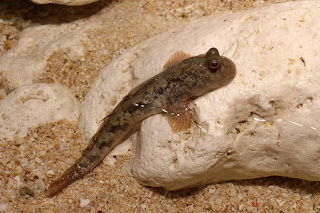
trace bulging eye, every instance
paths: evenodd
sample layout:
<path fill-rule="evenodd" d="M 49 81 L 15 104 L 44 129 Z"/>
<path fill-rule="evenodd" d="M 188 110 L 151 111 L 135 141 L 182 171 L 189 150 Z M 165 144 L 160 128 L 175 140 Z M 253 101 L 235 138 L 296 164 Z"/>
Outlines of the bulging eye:
<path fill-rule="evenodd" d="M 215 69 L 219 67 L 220 64 L 218 60 L 212 60 L 209 65 L 211 69 Z"/>

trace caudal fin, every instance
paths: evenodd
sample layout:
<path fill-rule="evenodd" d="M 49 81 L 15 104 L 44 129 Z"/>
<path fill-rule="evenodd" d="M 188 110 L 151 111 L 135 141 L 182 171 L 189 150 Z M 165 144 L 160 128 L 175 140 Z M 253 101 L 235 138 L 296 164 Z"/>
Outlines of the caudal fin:
<path fill-rule="evenodd" d="M 85 173 L 78 170 L 77 164 L 75 164 L 66 171 L 65 172 L 62 176 L 57 179 L 52 183 L 50 185 L 48 188 L 47 193 L 49 197 L 52 197 L 56 195 L 69 185 L 79 179 L 83 177 Z"/>
<path fill-rule="evenodd" d="M 55 180 L 48 188 L 47 193 L 50 198 L 61 192 L 65 188 L 72 183 L 82 178 L 86 174 L 92 171 L 104 158 L 118 143 L 126 133 L 130 130 L 129 128 L 124 130 L 122 128 L 120 134 L 112 134 L 118 138 L 113 139 L 108 135 L 106 136 L 101 133 L 109 133 L 106 130 L 102 131 L 102 129 L 106 129 L 104 123 L 99 129 L 96 134 L 92 137 L 87 147 L 82 154 L 82 156 L 68 169 L 64 172 L 62 176 Z M 108 120 L 103 121 L 108 124 Z M 112 124 L 109 128 L 113 127 Z"/>

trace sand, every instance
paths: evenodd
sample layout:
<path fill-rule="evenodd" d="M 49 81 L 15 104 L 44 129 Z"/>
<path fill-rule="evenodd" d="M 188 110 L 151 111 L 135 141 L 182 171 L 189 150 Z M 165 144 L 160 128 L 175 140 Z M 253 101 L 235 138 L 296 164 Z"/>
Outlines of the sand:
<path fill-rule="evenodd" d="M 62 121 L 44 125 L 30 130 L 26 138 L 18 138 L 11 141 L 0 138 L 0 212 L 161 212 L 320 212 L 320 183 L 279 177 L 272 177 L 241 181 L 233 181 L 173 192 L 168 192 L 161 189 L 142 186 L 126 173 L 126 169 L 134 154 L 130 151 L 126 154 L 114 156 L 116 162 L 114 166 L 102 164 L 84 178 L 73 184 L 56 197 L 52 198 L 47 198 L 44 192 L 47 186 L 77 159 L 86 145 L 78 128 L 78 123 L 70 123 L 66 121 Z M 193 19 L 228 10 L 238 11 L 272 3 L 281 2 L 274 0 L 262 1 L 242 0 L 217 0 L 181 1 L 139 0 L 101 1 L 87 6 L 77 7 L 69 7 L 58 5 L 36 5 L 27 1 L 17 1 L 7 0 L 0 3 L 0 56 L 12 48 L 19 38 L 20 32 L 27 27 L 37 24 L 60 24 L 89 17 L 98 13 L 103 13 L 105 28 L 87 32 L 92 37 L 91 41 L 83 44 L 86 48 L 85 59 L 87 63 L 82 63 L 80 58 L 69 58 L 63 51 L 54 53 L 48 60 L 46 72 L 42 75 L 42 82 L 56 81 L 68 86 L 81 103 L 100 69 L 132 46 L 162 32 Z M 0 81 L 0 87 L 6 87 L 5 94 L 1 94 L 0 99 L 8 94 L 13 88 L 8 87 L 7 82 Z M 107 51 L 103 51 L 99 49 L 103 43 Z"/>

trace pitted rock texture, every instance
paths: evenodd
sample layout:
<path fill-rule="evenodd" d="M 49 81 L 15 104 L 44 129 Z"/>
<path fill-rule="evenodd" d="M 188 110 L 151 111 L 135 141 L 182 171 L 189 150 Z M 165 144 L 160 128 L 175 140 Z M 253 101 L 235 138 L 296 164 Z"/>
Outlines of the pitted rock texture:
<path fill-rule="evenodd" d="M 65 119 L 72 122 L 76 122 L 79 118 L 80 114 L 80 105 L 78 101 L 69 90 L 65 86 L 58 84 L 31 84 L 22 86 L 13 91 L 0 102 L 0 138 L 12 139 L 15 137 L 25 137 L 29 129 L 37 127 L 40 125 Z"/>

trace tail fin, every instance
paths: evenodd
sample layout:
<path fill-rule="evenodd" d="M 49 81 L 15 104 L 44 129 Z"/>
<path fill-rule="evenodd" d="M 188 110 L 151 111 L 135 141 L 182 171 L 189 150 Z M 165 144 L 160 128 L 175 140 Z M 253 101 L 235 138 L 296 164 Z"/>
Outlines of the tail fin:
<path fill-rule="evenodd" d="M 74 182 L 82 178 L 86 174 L 90 172 L 102 161 L 106 154 L 107 154 L 112 150 L 105 146 L 104 149 L 98 150 L 101 152 L 96 152 L 94 144 L 99 145 L 98 139 L 101 133 L 102 124 L 99 129 L 96 133 L 91 139 L 87 147 L 83 152 L 81 157 L 57 179 L 48 187 L 47 192 L 48 197 L 52 197 L 56 195 L 69 185 Z"/>
<path fill-rule="evenodd" d="M 69 169 L 65 171 L 63 175 L 54 181 L 48 188 L 47 193 L 49 197 L 52 197 L 59 193 L 65 188 L 69 185 L 77 180 L 82 178 L 85 174 L 86 173 L 78 169 L 81 168 L 77 166 L 77 164 L 72 165 Z"/>
<path fill-rule="evenodd" d="M 55 180 L 48 188 L 47 193 L 49 197 L 53 197 L 60 192 L 69 185 L 74 182 L 82 178 L 86 174 L 92 171 L 105 157 L 123 138 L 132 128 L 128 123 L 124 123 L 115 127 L 110 123 L 107 116 L 103 121 L 95 135 L 91 139 L 88 146 L 83 152 L 81 157 L 68 169 L 64 172 L 62 176 Z"/>

